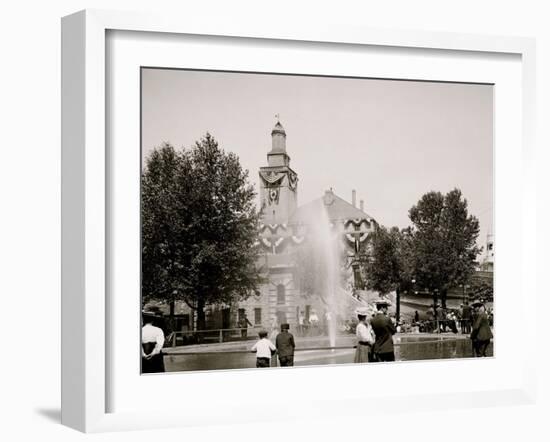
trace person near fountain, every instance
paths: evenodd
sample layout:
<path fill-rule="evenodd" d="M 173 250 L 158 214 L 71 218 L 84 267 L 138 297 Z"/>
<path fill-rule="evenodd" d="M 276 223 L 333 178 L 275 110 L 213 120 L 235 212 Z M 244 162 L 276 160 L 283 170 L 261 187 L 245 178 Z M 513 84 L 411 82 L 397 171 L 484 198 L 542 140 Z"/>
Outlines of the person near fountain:
<path fill-rule="evenodd" d="M 487 349 L 493 336 L 483 302 L 477 299 L 472 305 L 475 309 L 475 318 L 470 337 L 471 338 L 475 357 L 486 357 Z"/>
<path fill-rule="evenodd" d="M 298 332 L 300 336 L 304 336 L 304 330 L 305 318 L 303 310 L 302 312 L 301 310 L 299 314 L 298 327 Z"/>
<path fill-rule="evenodd" d="M 251 350 L 251 351 L 256 353 L 256 368 L 267 368 L 271 366 L 271 357 L 276 353 L 276 348 L 271 341 L 267 338 L 268 334 L 266 330 L 261 330 L 258 335 L 259 339 L 254 345 Z"/>
<path fill-rule="evenodd" d="M 276 334 L 277 336 L 279 328 L 278 324 L 278 321 L 276 316 L 273 316 L 271 319 L 270 326 L 269 339 L 273 341 L 276 339 Z"/>
<path fill-rule="evenodd" d="M 241 330 L 241 338 L 246 340 L 247 336 L 248 326 L 252 326 L 253 325 L 248 318 L 246 314 L 246 312 L 244 312 L 238 322 L 238 325 Z"/>
<path fill-rule="evenodd" d="M 275 344 L 277 351 L 279 362 L 281 367 L 293 366 L 294 358 L 295 343 L 293 335 L 289 331 L 289 323 L 285 323 L 281 325 L 281 332 L 277 335 Z"/>
<path fill-rule="evenodd" d="M 309 319 L 311 334 L 314 336 L 318 335 L 319 331 L 318 324 L 319 326 L 319 318 L 314 310 L 312 310 Z"/>
<path fill-rule="evenodd" d="M 471 308 L 467 303 L 462 306 L 461 316 L 462 332 L 464 334 L 470 334 L 471 332 L 471 323 L 472 313 Z"/>
<path fill-rule="evenodd" d="M 370 362 L 372 359 L 372 347 L 375 341 L 374 333 L 370 325 L 367 321 L 367 317 L 369 313 L 367 308 L 357 309 L 357 317 L 359 321 L 356 328 L 357 343 L 355 356 L 354 359 L 354 363 L 361 363 Z"/>
<path fill-rule="evenodd" d="M 373 347 L 374 359 L 375 362 L 384 362 L 395 361 L 394 345 L 392 336 L 396 333 L 395 327 L 387 314 L 390 303 L 386 300 L 378 300 L 376 303 L 377 313 L 371 320 L 371 325 L 375 335 L 375 342 Z"/>

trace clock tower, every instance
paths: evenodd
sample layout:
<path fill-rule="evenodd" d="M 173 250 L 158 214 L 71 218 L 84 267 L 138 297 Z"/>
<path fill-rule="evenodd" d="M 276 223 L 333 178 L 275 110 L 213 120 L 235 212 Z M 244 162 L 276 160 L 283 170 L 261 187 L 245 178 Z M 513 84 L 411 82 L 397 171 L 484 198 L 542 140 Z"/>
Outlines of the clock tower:
<path fill-rule="evenodd" d="M 286 131 L 278 120 L 271 133 L 272 139 L 272 147 L 267 156 L 267 161 L 268 165 L 260 168 L 259 174 L 260 178 L 260 198 L 262 210 L 262 222 L 265 224 L 281 224 L 286 223 L 297 207 L 297 191 L 298 179 L 297 174 L 289 167 L 290 159 L 286 151 Z"/>

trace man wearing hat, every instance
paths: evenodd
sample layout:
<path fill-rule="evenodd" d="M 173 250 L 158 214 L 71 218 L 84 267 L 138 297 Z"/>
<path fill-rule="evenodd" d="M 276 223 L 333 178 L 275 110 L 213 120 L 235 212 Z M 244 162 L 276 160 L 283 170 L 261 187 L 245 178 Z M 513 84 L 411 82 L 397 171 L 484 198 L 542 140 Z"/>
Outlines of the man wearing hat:
<path fill-rule="evenodd" d="M 387 315 L 388 309 L 390 302 L 382 299 L 376 302 L 377 313 L 371 320 L 371 325 L 375 335 L 375 341 L 373 349 L 374 355 L 374 360 L 377 362 L 395 361 L 394 347 L 392 335 L 396 333 L 396 330 L 391 320 Z"/>
<path fill-rule="evenodd" d="M 467 334 L 471 333 L 471 321 L 472 315 L 471 308 L 466 302 L 462 307 L 462 313 L 461 311 L 462 317 L 461 323 L 462 327 L 462 332 L 463 334 Z"/>
<path fill-rule="evenodd" d="M 472 303 L 472 305 L 475 309 L 475 318 L 470 337 L 472 341 L 475 357 L 485 357 L 487 349 L 493 336 L 485 310 L 484 304 L 482 300 L 477 300 Z"/>
<path fill-rule="evenodd" d="M 293 335 L 289 331 L 289 324 L 284 322 L 281 326 L 281 331 L 276 337 L 276 347 L 278 355 L 279 361 L 281 367 L 289 366 L 293 366 L 295 344 Z"/>
<path fill-rule="evenodd" d="M 357 315 L 359 322 L 356 327 L 357 345 L 354 360 L 355 363 L 363 363 L 372 361 L 372 347 L 375 341 L 373 332 L 371 326 L 367 323 L 368 309 L 366 308 L 357 309 Z"/>

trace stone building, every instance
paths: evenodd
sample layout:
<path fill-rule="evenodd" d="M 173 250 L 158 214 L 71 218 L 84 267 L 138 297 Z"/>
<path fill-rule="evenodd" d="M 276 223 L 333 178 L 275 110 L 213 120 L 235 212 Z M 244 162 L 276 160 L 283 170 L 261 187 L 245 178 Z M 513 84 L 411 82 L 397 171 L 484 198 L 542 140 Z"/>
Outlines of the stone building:
<path fill-rule="evenodd" d="M 259 242 L 263 252 L 259 264 L 266 274 L 268 282 L 261 287 L 258 293 L 234 308 L 236 324 L 244 314 L 254 325 L 273 328 L 286 321 L 293 327 L 297 326 L 301 315 L 307 321 L 313 315 L 318 316 L 320 324 L 324 321 L 326 308 L 319 296 L 303 294 L 296 279 L 296 251 L 306 243 L 313 223 L 317 221 L 315 212 L 320 206 L 325 208 L 331 227 L 341 242 L 346 256 L 344 264 L 349 274 L 345 289 L 349 297 L 356 295 L 363 288 L 359 271 L 355 263 L 360 254 L 367 251 L 367 235 L 377 227 L 376 221 L 364 211 L 363 200 L 357 208 L 356 191 L 352 192 L 352 203 L 347 202 L 329 189 L 319 199 L 298 207 L 299 174 L 290 167 L 291 160 L 286 147 L 286 133 L 281 123 L 277 122 L 271 133 L 272 141 L 272 148 L 267 154 L 267 165 L 259 168 L 259 194 L 262 211 L 262 222 L 259 233 Z"/>
<path fill-rule="evenodd" d="M 493 272 L 494 266 L 494 238 L 492 234 L 488 234 L 487 236 L 485 250 L 485 255 L 480 265 L 480 270 L 487 272 Z"/>
<path fill-rule="evenodd" d="M 246 300 L 228 305 L 210 305 L 204 310 L 208 330 L 238 328 L 244 316 L 255 327 L 271 329 L 278 328 L 279 324 L 287 322 L 295 329 L 301 315 L 306 321 L 316 315 L 321 326 L 325 319 L 326 306 L 320 297 L 302 292 L 296 279 L 296 252 L 307 243 L 312 224 L 317 222 L 315 210 L 324 207 L 332 231 L 337 238 L 345 256 L 342 264 L 347 275 L 344 292 L 348 298 L 357 300 L 364 292 L 359 270 L 356 263 L 360 256 L 366 252 L 368 247 L 367 235 L 378 227 L 376 221 L 364 211 L 364 205 L 362 199 L 357 208 L 356 191 L 352 191 L 352 202 L 348 202 L 328 189 L 318 199 L 298 207 L 299 174 L 290 167 L 291 160 L 286 147 L 286 131 L 278 121 L 271 132 L 272 145 L 267 154 L 267 165 L 259 167 L 259 196 L 262 213 L 257 242 L 262 252 L 257 266 L 268 281 Z M 192 311 L 183 303 L 178 303 L 175 307 L 176 320 L 175 327 L 178 332 L 192 330 L 196 319 Z"/>

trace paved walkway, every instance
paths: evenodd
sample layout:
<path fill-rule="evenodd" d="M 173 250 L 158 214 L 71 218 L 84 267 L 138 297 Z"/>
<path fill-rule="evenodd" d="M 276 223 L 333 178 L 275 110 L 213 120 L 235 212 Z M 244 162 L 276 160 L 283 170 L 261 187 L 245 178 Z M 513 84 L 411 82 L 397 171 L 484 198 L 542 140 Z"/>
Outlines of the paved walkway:
<path fill-rule="evenodd" d="M 226 352 L 238 352 L 249 351 L 257 340 L 247 340 L 222 343 L 212 343 L 182 346 L 164 348 L 163 351 L 168 354 L 179 353 L 186 353 L 190 354 L 195 353 Z M 456 334 L 450 333 L 421 333 L 415 334 L 411 333 L 401 334 L 399 333 L 394 336 L 394 343 L 398 346 L 404 343 L 419 343 L 429 341 L 450 340 L 448 339 L 459 340 L 469 339 L 469 335 Z M 295 337 L 296 349 L 325 349 L 330 346 L 329 338 L 324 335 L 319 337 Z M 339 351 L 341 347 L 352 348 L 356 343 L 356 339 L 355 335 L 349 334 L 345 335 L 337 336 L 335 346 Z"/>
<path fill-rule="evenodd" d="M 250 351 L 253 341 L 232 343 L 213 344 L 166 349 L 165 363 L 167 371 L 175 372 L 180 371 L 191 371 L 229 369 L 255 368 L 255 354 Z M 472 345 L 467 335 L 439 334 L 407 334 L 394 336 L 396 361 L 435 360 L 461 358 L 473 358 Z M 298 338 L 295 356 L 295 366 L 317 366 L 353 363 L 355 336 L 345 336 L 336 344 L 346 344 L 336 349 L 314 348 L 315 338 Z M 491 343 L 487 355 L 492 356 L 493 348 Z M 323 343 L 328 342 L 324 338 Z M 274 364 L 277 358 L 273 358 Z"/>

